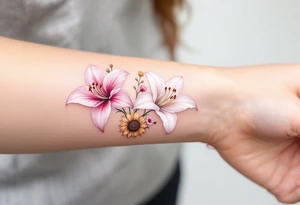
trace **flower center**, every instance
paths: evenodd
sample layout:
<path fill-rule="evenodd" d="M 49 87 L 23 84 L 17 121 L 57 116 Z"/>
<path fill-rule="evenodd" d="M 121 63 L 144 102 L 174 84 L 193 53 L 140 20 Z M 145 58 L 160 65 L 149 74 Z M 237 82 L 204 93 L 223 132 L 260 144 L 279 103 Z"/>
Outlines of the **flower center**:
<path fill-rule="evenodd" d="M 103 89 L 102 83 L 99 84 L 94 82 L 90 85 L 89 86 L 89 91 L 96 97 L 102 100 L 106 100 L 110 98 L 104 94 L 106 93 L 104 93 L 102 87 Z"/>
<path fill-rule="evenodd" d="M 162 106 L 176 99 L 176 91 L 177 93 L 176 89 L 169 87 L 165 87 L 163 96 L 161 97 L 159 102 L 156 104 L 161 107 Z"/>
<path fill-rule="evenodd" d="M 127 127 L 129 131 L 134 132 L 135 132 L 140 129 L 140 124 L 138 120 L 133 120 L 129 122 Z"/>

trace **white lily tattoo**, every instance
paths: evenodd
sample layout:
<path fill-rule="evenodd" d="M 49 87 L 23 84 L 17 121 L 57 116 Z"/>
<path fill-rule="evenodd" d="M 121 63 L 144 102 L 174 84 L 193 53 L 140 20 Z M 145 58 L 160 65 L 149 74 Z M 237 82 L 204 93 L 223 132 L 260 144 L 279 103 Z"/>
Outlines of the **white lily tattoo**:
<path fill-rule="evenodd" d="M 144 73 L 145 74 L 149 82 L 151 90 L 151 93 L 147 92 L 140 93 L 136 100 L 134 107 L 136 109 L 147 109 L 154 110 L 159 116 L 163 122 L 164 127 L 167 134 L 171 133 L 174 129 L 176 125 L 177 121 L 177 117 L 176 113 L 183 111 L 189 108 L 198 108 L 195 102 L 189 95 L 180 93 L 182 89 L 183 83 L 183 77 L 174 77 L 165 82 L 163 78 L 155 73 L 151 72 Z"/>

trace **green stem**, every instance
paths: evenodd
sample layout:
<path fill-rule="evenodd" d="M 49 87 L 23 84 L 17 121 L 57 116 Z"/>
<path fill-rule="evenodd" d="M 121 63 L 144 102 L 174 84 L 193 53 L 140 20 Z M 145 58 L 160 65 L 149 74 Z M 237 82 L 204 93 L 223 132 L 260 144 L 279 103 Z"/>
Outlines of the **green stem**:
<path fill-rule="evenodd" d="M 150 110 L 146 112 L 145 111 L 147 110 L 145 110 L 143 115 L 141 116 L 145 116 L 149 113 L 153 111 L 155 110 Z"/>
<path fill-rule="evenodd" d="M 116 107 L 117 112 L 119 112 L 123 113 L 126 118 L 126 112 L 117 108 Z"/>
<path fill-rule="evenodd" d="M 139 75 L 138 83 L 136 91 L 136 98 L 137 98 L 139 93 L 141 92 L 139 91 L 138 90 L 139 86 L 140 88 L 141 81 L 141 77 Z"/>

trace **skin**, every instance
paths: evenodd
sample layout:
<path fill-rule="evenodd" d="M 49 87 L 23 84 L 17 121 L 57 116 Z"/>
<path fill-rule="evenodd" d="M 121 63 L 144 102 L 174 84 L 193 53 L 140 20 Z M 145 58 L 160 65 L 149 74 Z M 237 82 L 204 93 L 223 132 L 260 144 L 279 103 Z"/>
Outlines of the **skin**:
<path fill-rule="evenodd" d="M 0 92 L 2 96 L 0 103 L 0 153 L 35 153 L 109 146 L 183 142 L 200 142 L 212 145 L 228 163 L 252 181 L 260 185 L 276 196 L 279 201 L 286 203 L 294 203 L 300 201 L 300 104 L 299 100 L 300 88 L 300 64 L 254 66 L 235 68 L 219 68 L 182 64 L 172 62 L 113 56 L 60 49 L 51 47 L 0 38 L 1 73 L 0 78 Z M 150 129 L 141 137 L 128 139 L 120 134 L 118 126 L 121 114 L 113 112 L 105 128 L 104 133 L 100 132 L 93 124 L 90 118 L 90 108 L 77 105 L 65 105 L 66 99 L 75 88 L 83 84 L 83 74 L 87 65 L 94 64 L 104 69 L 112 63 L 130 73 L 124 88 L 134 100 L 135 92 L 132 87 L 135 83 L 134 78 L 139 70 L 159 73 L 165 80 L 175 76 L 182 76 L 184 80 L 183 92 L 188 94 L 197 102 L 198 110 L 192 108 L 177 114 L 178 119 L 176 128 L 171 134 L 166 135 L 160 119 L 155 115 L 151 116 L 159 123 Z"/>
<path fill-rule="evenodd" d="M 233 80 L 233 95 L 226 99 L 231 99 L 230 107 L 223 117 L 224 121 L 219 124 L 224 125 L 212 135 L 214 139 L 211 144 L 216 147 L 221 156 L 231 165 L 240 172 L 250 179 L 264 187 L 271 193 L 275 195 L 279 201 L 286 203 L 294 203 L 299 201 L 300 197 L 300 149 L 299 132 L 300 127 L 299 92 L 300 84 L 297 78 L 300 74 L 299 65 L 269 65 L 243 68 L 238 70 L 233 69 L 225 71 L 226 75 Z"/>

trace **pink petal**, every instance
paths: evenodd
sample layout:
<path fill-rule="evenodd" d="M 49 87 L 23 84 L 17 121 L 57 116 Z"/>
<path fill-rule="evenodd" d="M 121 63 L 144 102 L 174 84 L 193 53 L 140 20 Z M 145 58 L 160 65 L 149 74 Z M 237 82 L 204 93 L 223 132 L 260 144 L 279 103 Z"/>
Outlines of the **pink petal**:
<path fill-rule="evenodd" d="M 109 101 L 104 101 L 104 102 L 100 104 L 96 107 L 93 108 L 91 112 L 92 119 L 96 127 L 102 131 L 103 132 L 104 132 L 104 128 L 107 122 L 109 116 L 111 112 L 111 102 Z"/>
<path fill-rule="evenodd" d="M 174 129 L 176 125 L 177 121 L 177 116 L 176 114 L 163 111 L 156 111 L 156 112 L 159 116 L 163 122 L 163 123 L 165 130 L 166 134 L 170 134 Z"/>
<path fill-rule="evenodd" d="M 197 106 L 195 102 L 191 97 L 186 94 L 181 94 L 176 98 L 177 99 L 173 101 L 169 103 L 168 103 L 161 107 L 162 110 L 173 113 L 180 112 L 185 110 L 189 108 L 197 108 Z"/>
<path fill-rule="evenodd" d="M 121 88 L 116 88 L 112 90 L 111 91 L 109 96 L 110 98 L 121 90 Z"/>
<path fill-rule="evenodd" d="M 146 117 L 146 121 L 147 125 L 153 125 L 154 123 L 154 121 L 152 117 L 150 116 L 146 116 L 145 119 Z"/>
<path fill-rule="evenodd" d="M 163 93 L 165 85 L 164 80 L 163 78 L 155 73 L 151 72 L 146 72 L 148 73 L 145 73 L 147 77 L 151 90 L 153 97 L 153 101 L 155 102 L 159 96 L 161 96 Z"/>
<path fill-rule="evenodd" d="M 146 92 L 147 91 L 147 87 L 145 85 L 141 85 L 139 89 L 141 93 L 142 92 Z"/>
<path fill-rule="evenodd" d="M 98 99 L 88 90 L 88 86 L 82 86 L 77 88 L 72 92 L 67 100 L 67 104 L 74 103 L 80 104 L 89 107 L 93 107 L 98 103 L 102 101 Z"/>
<path fill-rule="evenodd" d="M 117 69 L 118 70 L 114 70 L 105 76 L 103 82 L 103 90 L 108 96 L 112 96 L 111 91 L 115 89 L 121 89 L 123 86 L 125 82 L 126 78 L 128 74 L 129 73 L 123 70 Z"/>
<path fill-rule="evenodd" d="M 178 96 L 181 92 L 183 85 L 183 79 L 184 78 L 180 77 L 176 76 L 178 77 L 174 77 L 168 80 L 165 85 L 167 87 L 175 88 L 176 90 L 176 95 Z"/>
<path fill-rule="evenodd" d="M 125 90 L 121 89 L 119 92 L 112 96 L 110 100 L 112 104 L 111 103 L 113 109 L 114 108 L 124 108 L 128 107 L 132 108 L 133 106 L 133 104 L 128 94 Z"/>
<path fill-rule="evenodd" d="M 134 107 L 136 109 L 146 109 L 155 110 L 159 110 L 159 107 L 153 102 L 153 98 L 151 94 L 147 92 L 143 93 L 140 93 L 137 98 L 135 102 Z"/>
<path fill-rule="evenodd" d="M 90 85 L 94 82 L 100 84 L 98 83 L 102 83 L 104 78 L 106 74 L 103 70 L 95 66 L 91 65 L 86 69 L 85 74 L 85 83 L 86 85 Z"/>

